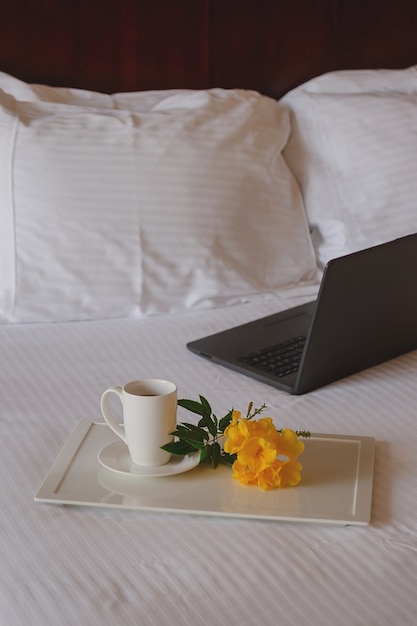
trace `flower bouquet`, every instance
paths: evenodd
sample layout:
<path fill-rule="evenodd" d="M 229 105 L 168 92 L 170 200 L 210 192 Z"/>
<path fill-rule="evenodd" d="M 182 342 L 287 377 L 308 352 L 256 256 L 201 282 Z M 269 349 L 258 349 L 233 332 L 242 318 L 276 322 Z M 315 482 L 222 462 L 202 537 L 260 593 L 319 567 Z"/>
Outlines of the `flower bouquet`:
<path fill-rule="evenodd" d="M 237 410 L 232 409 L 220 420 L 213 413 L 210 405 L 206 398 L 199 396 L 199 401 L 182 399 L 178 400 L 178 405 L 200 416 L 197 425 L 185 422 L 179 423 L 173 433 L 175 440 L 162 448 L 174 455 L 186 455 L 200 450 L 200 463 L 208 463 L 215 469 L 221 462 L 232 466 L 232 477 L 247 485 L 257 485 L 265 490 L 297 485 L 300 481 L 302 466 L 298 459 L 304 449 L 304 443 L 299 439 L 311 436 L 308 431 L 294 431 L 288 428 L 280 429 L 276 428 L 271 417 L 258 417 L 266 407 L 254 408 L 253 403 L 249 404 L 245 417 Z"/>

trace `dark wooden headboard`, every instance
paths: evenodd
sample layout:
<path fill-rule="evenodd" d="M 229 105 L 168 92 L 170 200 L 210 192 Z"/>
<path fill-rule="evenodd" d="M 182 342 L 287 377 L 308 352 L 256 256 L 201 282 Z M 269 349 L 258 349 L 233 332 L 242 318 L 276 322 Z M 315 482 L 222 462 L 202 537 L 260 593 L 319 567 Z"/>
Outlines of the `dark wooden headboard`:
<path fill-rule="evenodd" d="M 417 0 L 1 0 L 0 5 L 0 69 L 30 82 L 85 88 L 109 92 L 180 87 L 191 88 L 206 88 L 214 86 L 249 88 L 276 97 L 309 78 L 330 70 L 352 68 L 404 67 L 417 63 Z"/>

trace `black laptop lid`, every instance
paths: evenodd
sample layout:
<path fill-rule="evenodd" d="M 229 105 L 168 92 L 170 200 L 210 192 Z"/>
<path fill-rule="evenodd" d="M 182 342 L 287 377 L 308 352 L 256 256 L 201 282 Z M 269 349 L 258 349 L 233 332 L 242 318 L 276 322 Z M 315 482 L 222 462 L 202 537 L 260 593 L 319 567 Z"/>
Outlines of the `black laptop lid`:
<path fill-rule="evenodd" d="M 417 233 L 330 261 L 326 267 L 302 360 L 293 392 L 304 393 L 417 348 Z"/>

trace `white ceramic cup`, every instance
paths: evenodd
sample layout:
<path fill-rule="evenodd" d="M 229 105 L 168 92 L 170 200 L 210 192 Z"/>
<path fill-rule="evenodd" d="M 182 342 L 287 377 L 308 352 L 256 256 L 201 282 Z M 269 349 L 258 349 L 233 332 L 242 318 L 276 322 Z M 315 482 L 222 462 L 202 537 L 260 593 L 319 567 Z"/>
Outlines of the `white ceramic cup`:
<path fill-rule="evenodd" d="M 171 456 L 168 452 L 161 450 L 161 446 L 173 440 L 171 433 L 176 429 L 177 399 L 177 389 L 174 383 L 158 379 L 146 379 L 129 382 L 122 387 L 118 386 L 109 387 L 101 396 L 101 408 L 103 416 L 109 426 L 127 445 L 132 463 L 147 467 L 163 465 L 169 461 Z M 116 394 L 120 399 L 123 409 L 123 425 L 113 416 L 109 403 L 110 394 Z"/>

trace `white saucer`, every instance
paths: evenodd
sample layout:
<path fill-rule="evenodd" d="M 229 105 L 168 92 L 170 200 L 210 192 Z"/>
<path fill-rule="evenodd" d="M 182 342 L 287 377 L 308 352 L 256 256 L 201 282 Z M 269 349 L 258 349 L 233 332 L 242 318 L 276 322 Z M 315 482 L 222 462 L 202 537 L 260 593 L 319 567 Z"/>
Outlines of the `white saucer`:
<path fill-rule="evenodd" d="M 144 467 L 136 465 L 131 461 L 127 447 L 123 441 L 117 441 L 102 448 L 98 453 L 98 460 L 102 466 L 106 468 L 122 474 L 135 475 L 145 477 L 159 477 L 176 475 L 191 470 L 199 464 L 200 452 L 189 454 L 184 456 L 172 455 L 168 463 L 160 466 L 152 467 Z"/>

